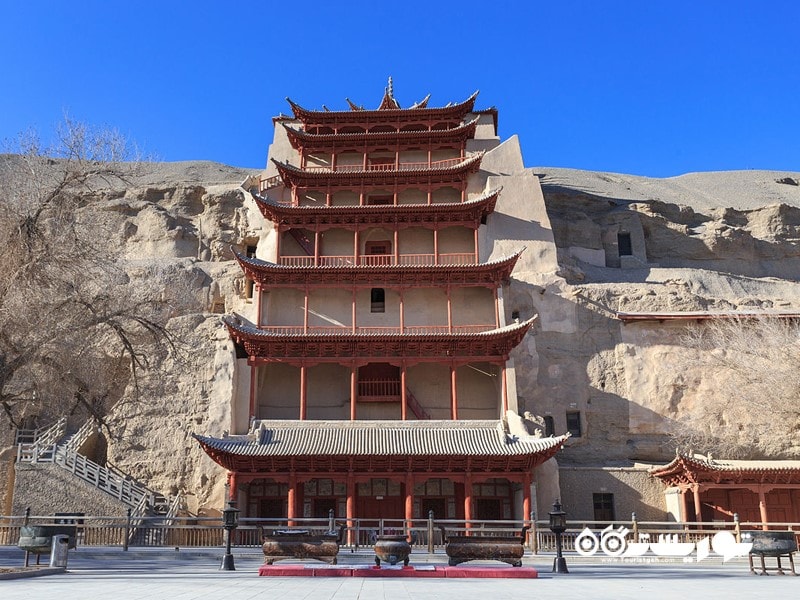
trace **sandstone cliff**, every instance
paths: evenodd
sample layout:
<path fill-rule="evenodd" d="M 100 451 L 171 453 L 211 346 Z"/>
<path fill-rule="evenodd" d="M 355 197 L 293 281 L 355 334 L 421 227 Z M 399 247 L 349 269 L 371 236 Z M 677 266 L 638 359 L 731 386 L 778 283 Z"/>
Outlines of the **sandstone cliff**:
<path fill-rule="evenodd" d="M 672 453 L 661 436 L 664 421 L 714 391 L 713 374 L 698 374 L 702 384 L 689 387 L 670 370 L 670 356 L 680 341 L 674 327 L 622 326 L 613 312 L 750 308 L 800 309 L 800 243 L 800 174 L 757 171 L 695 174 L 663 180 L 561 169 L 535 168 L 552 228 L 559 271 L 546 277 L 517 274 L 507 294 L 507 305 L 527 305 L 541 316 L 533 341 L 517 354 L 516 371 L 520 413 L 553 414 L 558 434 L 565 430 L 564 410 L 583 410 L 587 429 L 564 452 L 564 462 L 603 464 L 641 459 L 660 460 Z M 228 246 L 255 246 L 271 229 L 239 186 L 250 172 L 207 162 L 153 164 L 127 188 L 102 190 L 98 231 L 112 232 L 103 243 L 108 252 L 124 257 L 129 277 L 157 286 L 175 309 L 168 326 L 182 342 L 180 352 L 156 365 L 160 383 L 157 394 L 134 403 L 129 389 L 111 416 L 107 460 L 161 492 L 184 494 L 189 512 L 212 511 L 220 505 L 224 474 L 191 439 L 192 432 L 218 436 L 230 426 L 232 389 L 236 385 L 234 350 L 218 320 L 221 313 L 247 310 L 245 282 Z M 632 253 L 620 256 L 618 233 L 628 234 Z M 10 440 L 4 426 L 1 459 L 8 465 Z"/>

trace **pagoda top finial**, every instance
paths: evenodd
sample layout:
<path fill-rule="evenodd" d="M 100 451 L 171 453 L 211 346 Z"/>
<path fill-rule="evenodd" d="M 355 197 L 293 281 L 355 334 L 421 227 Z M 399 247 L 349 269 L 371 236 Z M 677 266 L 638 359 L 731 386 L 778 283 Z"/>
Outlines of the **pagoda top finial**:
<path fill-rule="evenodd" d="M 378 110 L 397 109 L 401 108 L 399 104 L 393 95 L 393 81 L 391 76 L 389 76 L 388 81 L 388 85 L 386 86 L 384 96 L 378 109 Z"/>

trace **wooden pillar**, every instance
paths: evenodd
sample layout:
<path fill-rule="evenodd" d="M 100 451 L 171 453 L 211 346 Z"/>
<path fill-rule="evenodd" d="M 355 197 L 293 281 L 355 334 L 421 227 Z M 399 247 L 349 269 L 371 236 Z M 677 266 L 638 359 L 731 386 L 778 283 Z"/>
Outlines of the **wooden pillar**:
<path fill-rule="evenodd" d="M 530 518 L 532 501 L 531 496 L 531 489 L 532 477 L 531 473 L 525 473 L 522 479 L 523 491 L 523 503 L 522 510 L 523 514 L 522 517 L 524 521 Z"/>
<path fill-rule="evenodd" d="M 248 428 L 249 430 L 249 425 L 256 416 L 257 378 L 258 372 L 256 364 L 250 364 L 250 378 L 249 401 L 249 411 Z"/>
<path fill-rule="evenodd" d="M 451 363 L 450 368 L 450 375 L 451 383 L 450 387 L 451 397 L 451 416 L 452 420 L 458 420 L 457 390 L 457 386 L 456 365 Z"/>
<path fill-rule="evenodd" d="M 474 263 L 477 264 L 479 263 L 479 230 L 476 228 L 474 231 Z"/>
<path fill-rule="evenodd" d="M 296 473 L 293 470 L 289 475 L 287 499 L 287 512 L 288 526 L 294 526 L 293 519 L 297 518 L 297 485 L 298 485 Z"/>
<path fill-rule="evenodd" d="M 356 420 L 357 406 L 357 367 L 354 362 L 351 367 L 350 388 L 350 418 L 352 421 Z"/>
<path fill-rule="evenodd" d="M 472 524 L 468 522 L 472 520 L 472 492 L 473 494 L 472 476 L 468 472 L 465 476 L 465 483 L 464 508 L 465 528 L 468 530 L 472 528 Z"/>
<path fill-rule="evenodd" d="M 438 234 L 438 229 L 434 229 L 433 232 L 434 240 L 433 238 L 434 244 L 434 264 L 437 265 L 439 264 L 439 257 Z"/>
<path fill-rule="evenodd" d="M 413 493 L 415 481 L 413 474 L 410 472 L 406 474 L 405 487 L 405 516 L 407 531 L 409 531 L 413 526 Z"/>
<path fill-rule="evenodd" d="M 305 420 L 307 413 L 307 368 L 305 365 L 301 365 L 300 370 L 300 414 L 299 416 L 300 420 Z"/>
<path fill-rule="evenodd" d="M 766 491 L 764 485 L 759 485 L 758 488 L 759 510 L 760 514 L 760 519 L 762 522 L 762 530 L 768 530 L 769 528 L 767 524 L 768 522 L 768 516 L 766 500 Z"/>
<path fill-rule="evenodd" d="M 400 371 L 401 401 L 401 418 L 403 421 L 407 420 L 407 411 L 408 403 L 406 381 L 406 364 L 402 362 Z"/>
<path fill-rule="evenodd" d="M 237 498 L 238 490 L 238 474 L 235 470 L 229 473 L 229 496 L 228 500 L 236 502 Z"/>
<path fill-rule="evenodd" d="M 331 155 L 331 169 L 332 171 L 336 171 L 337 165 L 337 154 L 334 150 Z"/>
<path fill-rule="evenodd" d="M 393 234 L 394 258 L 394 265 L 399 265 L 399 230 L 395 229 Z"/>
<path fill-rule="evenodd" d="M 354 287 L 352 291 L 352 302 L 351 311 L 352 329 L 352 333 L 355 334 L 357 326 L 356 317 L 356 288 Z"/>
<path fill-rule="evenodd" d="M 507 373 L 507 367 L 505 361 L 501 366 L 501 386 L 503 413 L 504 416 L 509 410 L 508 403 L 508 396 Z"/>
<path fill-rule="evenodd" d="M 314 265 L 319 267 L 320 249 L 320 232 L 315 230 L 314 237 Z"/>
<path fill-rule="evenodd" d="M 681 514 L 680 515 L 681 521 L 685 523 L 688 522 L 689 513 L 688 508 L 688 488 L 684 487 L 680 489 L 680 496 L 681 500 L 680 507 Z"/>
<path fill-rule="evenodd" d="M 281 254 L 281 239 L 283 235 L 283 230 L 279 227 L 277 225 L 275 229 L 276 233 L 276 263 L 281 264 L 282 257 Z"/>
<path fill-rule="evenodd" d="M 701 509 L 699 484 L 693 484 L 692 488 L 693 492 L 694 503 L 695 521 L 697 523 L 702 523 L 702 513 Z"/>
<path fill-rule="evenodd" d="M 451 293 L 451 289 L 449 284 L 446 289 L 447 309 L 447 317 L 448 333 L 452 333 L 452 308 Z"/>
<path fill-rule="evenodd" d="M 495 328 L 500 328 L 499 300 L 498 293 L 498 288 L 495 288 L 493 292 L 494 303 L 495 317 Z"/>
<path fill-rule="evenodd" d="M 355 500 L 356 489 L 354 476 L 352 472 L 347 473 L 347 480 L 346 484 L 347 488 L 346 511 L 346 515 L 348 530 L 348 542 L 352 547 L 355 543 L 355 536 L 356 532 L 353 530 L 355 515 Z"/>
<path fill-rule="evenodd" d="M 431 164 L 432 156 L 432 152 L 430 148 L 429 147 L 427 154 L 427 160 L 428 168 L 430 168 Z"/>
<path fill-rule="evenodd" d="M 262 301 L 261 284 L 255 281 L 254 286 L 254 293 L 256 297 L 256 326 L 260 328 L 262 325 L 263 318 L 262 313 Z"/>
<path fill-rule="evenodd" d="M 354 234 L 353 260 L 353 265 L 356 266 L 360 263 L 359 252 L 359 231 L 355 229 Z"/>
<path fill-rule="evenodd" d="M 310 290 L 307 288 L 305 288 L 304 293 L 304 300 L 303 323 L 303 330 L 304 334 L 308 334 L 309 318 L 309 298 Z"/>
<path fill-rule="evenodd" d="M 399 299 L 399 318 L 400 334 L 404 333 L 405 324 L 404 321 L 404 299 L 403 288 L 398 289 Z"/>

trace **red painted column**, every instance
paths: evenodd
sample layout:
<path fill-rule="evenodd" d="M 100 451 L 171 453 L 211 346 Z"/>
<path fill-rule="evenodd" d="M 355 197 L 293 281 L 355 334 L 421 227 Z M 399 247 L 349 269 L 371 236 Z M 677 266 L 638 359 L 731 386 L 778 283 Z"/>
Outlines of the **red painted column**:
<path fill-rule="evenodd" d="M 438 229 L 433 229 L 434 253 L 434 264 L 437 265 L 439 264 L 439 257 L 438 234 Z"/>
<path fill-rule="evenodd" d="M 346 515 L 348 530 L 348 542 L 352 547 L 355 542 L 354 519 L 356 518 L 355 511 L 355 498 L 356 490 L 354 477 L 352 472 L 349 472 L 347 476 L 347 490 L 346 511 Z"/>
<path fill-rule="evenodd" d="M 352 421 L 356 420 L 357 406 L 357 368 L 354 362 L 351 367 L 350 388 L 350 418 Z"/>
<path fill-rule="evenodd" d="M 472 529 L 472 524 L 468 522 L 473 519 L 472 512 L 472 477 L 468 472 L 465 476 L 465 492 L 464 501 L 465 529 Z"/>
<path fill-rule="evenodd" d="M 289 477 L 287 499 L 287 512 L 288 526 L 294 526 L 293 520 L 297 517 L 296 508 L 297 510 L 297 477 L 295 472 L 290 472 Z"/>
<path fill-rule="evenodd" d="M 250 364 L 250 379 L 249 402 L 249 414 L 248 425 L 256 416 L 256 407 L 257 385 L 257 375 L 258 373 L 256 364 Z"/>
<path fill-rule="evenodd" d="M 404 321 L 404 297 L 403 290 L 401 287 L 398 291 L 399 295 L 399 312 L 400 312 L 399 316 L 400 334 L 404 333 L 405 324 Z"/>
<path fill-rule="evenodd" d="M 680 488 L 680 495 L 681 499 L 680 508 L 681 513 L 680 516 L 682 522 L 688 522 L 688 488 Z"/>
<path fill-rule="evenodd" d="M 405 487 L 405 518 L 408 531 L 413 525 L 413 494 L 415 481 L 413 474 L 409 472 L 406 474 Z"/>
<path fill-rule="evenodd" d="M 523 486 L 523 508 L 522 506 L 523 513 L 522 517 L 525 521 L 530 518 L 531 510 L 531 487 L 532 477 L 531 473 L 524 473 L 522 484 Z"/>
<path fill-rule="evenodd" d="M 254 293 L 256 296 L 256 312 L 257 318 L 256 323 L 257 327 L 261 327 L 263 319 L 262 312 L 262 301 L 261 284 L 255 281 L 254 286 Z"/>
<path fill-rule="evenodd" d="M 309 319 L 309 295 L 310 291 L 307 287 L 305 290 L 304 297 L 303 320 L 303 331 L 306 335 L 308 333 Z"/>
<path fill-rule="evenodd" d="M 769 528 L 767 524 L 768 522 L 768 516 L 766 500 L 766 491 L 764 485 L 759 485 L 758 490 L 759 506 L 760 518 L 762 522 L 762 530 L 768 530 Z"/>
<path fill-rule="evenodd" d="M 354 239 L 353 260 L 353 264 L 358 265 L 360 261 L 359 252 L 359 233 L 357 229 L 354 233 Z"/>
<path fill-rule="evenodd" d="M 457 420 L 458 418 L 457 388 L 457 383 L 456 368 L 455 364 L 450 364 L 451 394 L 451 416 L 452 420 Z"/>
<path fill-rule="evenodd" d="M 702 516 L 700 499 L 699 488 L 699 484 L 693 484 L 692 488 L 693 490 L 694 501 L 695 521 L 697 523 L 702 523 Z"/>
<path fill-rule="evenodd" d="M 400 383 L 401 387 L 401 418 L 403 421 L 407 420 L 407 405 L 408 407 L 406 380 L 406 366 L 404 362 L 401 366 L 401 371 L 400 373 L 401 379 Z"/>
<path fill-rule="evenodd" d="M 238 493 L 238 483 L 237 472 L 234 471 L 229 474 L 229 481 L 230 485 L 229 490 L 229 500 L 236 502 Z"/>
<path fill-rule="evenodd" d="M 495 321 L 495 328 L 499 328 L 500 326 L 499 304 L 498 289 L 495 287 L 493 296 L 494 296 Z"/>
<path fill-rule="evenodd" d="M 352 293 L 352 305 L 351 309 L 352 329 L 352 333 L 355 334 L 357 326 L 356 315 L 356 290 L 357 289 L 353 288 Z"/>
<path fill-rule="evenodd" d="M 320 232 L 315 230 L 314 239 L 314 265 L 319 267 L 320 249 Z"/>
<path fill-rule="evenodd" d="M 300 414 L 299 416 L 300 420 L 306 420 L 307 410 L 307 368 L 305 365 L 301 365 L 300 370 Z"/>
<path fill-rule="evenodd" d="M 452 309 L 451 290 L 449 284 L 446 290 L 447 308 L 448 332 L 452 334 Z"/>
<path fill-rule="evenodd" d="M 501 369 L 501 379 L 502 393 L 503 415 L 507 414 L 508 408 L 508 398 L 507 375 L 507 370 L 506 365 L 507 364 L 503 363 Z"/>
<path fill-rule="evenodd" d="M 399 265 L 399 230 L 395 229 L 393 234 L 394 256 L 394 265 Z"/>
<path fill-rule="evenodd" d="M 283 235 L 283 231 L 277 225 L 275 229 L 276 233 L 276 263 L 281 265 L 281 239 Z"/>
<path fill-rule="evenodd" d="M 474 260 L 475 264 L 479 264 L 479 230 L 476 228 L 474 231 Z"/>

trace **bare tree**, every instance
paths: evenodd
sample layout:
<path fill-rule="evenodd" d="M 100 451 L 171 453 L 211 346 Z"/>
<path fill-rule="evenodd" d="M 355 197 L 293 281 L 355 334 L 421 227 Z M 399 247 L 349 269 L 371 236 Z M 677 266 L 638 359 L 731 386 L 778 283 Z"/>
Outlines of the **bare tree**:
<path fill-rule="evenodd" d="M 137 383 L 140 373 L 148 368 L 150 353 L 172 344 L 159 298 L 153 298 L 145 286 L 134 286 L 120 264 L 103 248 L 102 207 L 107 198 L 118 195 L 143 166 L 123 136 L 112 130 L 98 130 L 66 118 L 58 132 L 57 141 L 51 148 L 43 148 L 35 135 L 21 137 L 16 154 L 0 155 L 0 242 L 4 255 L 0 265 L 0 406 L 12 426 L 34 416 L 46 421 L 59 415 L 81 412 L 103 422 L 108 410 L 121 396 L 126 386 Z"/>
<path fill-rule="evenodd" d="M 733 458 L 795 457 L 800 449 L 800 333 L 800 323 L 796 319 L 764 318 L 715 319 L 699 324 L 688 331 L 683 340 L 683 346 L 696 351 L 683 353 L 678 368 L 681 373 L 700 373 L 694 381 L 686 382 L 696 389 L 702 384 L 699 379 L 704 378 L 713 383 L 713 388 L 685 407 L 672 432 L 673 439 L 683 450 L 697 450 Z"/>

